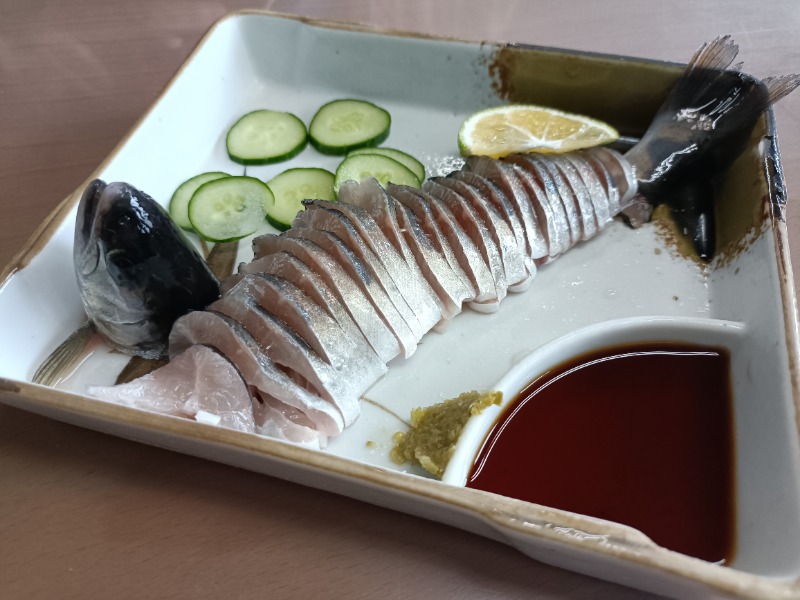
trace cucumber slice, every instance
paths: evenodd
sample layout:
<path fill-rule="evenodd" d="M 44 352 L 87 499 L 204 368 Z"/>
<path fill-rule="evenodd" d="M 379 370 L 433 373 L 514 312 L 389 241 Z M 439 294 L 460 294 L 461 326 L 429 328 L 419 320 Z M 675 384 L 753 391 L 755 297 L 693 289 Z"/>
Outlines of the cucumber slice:
<path fill-rule="evenodd" d="M 205 183 L 218 179 L 231 176 L 227 173 L 221 172 L 205 172 L 191 178 L 182 183 L 174 192 L 169 204 L 169 213 L 174 222 L 183 229 L 189 231 L 194 231 L 188 215 L 188 206 L 192 196 L 197 189 Z"/>
<path fill-rule="evenodd" d="M 401 163 L 414 173 L 421 183 L 425 178 L 425 167 L 419 160 L 407 153 L 397 149 L 382 147 L 366 147 L 357 149 L 348 152 L 348 156 L 360 154 L 380 154 L 394 159 Z"/>
<path fill-rule="evenodd" d="M 318 168 L 293 168 L 283 172 L 266 183 L 273 195 L 273 201 L 266 204 L 267 218 L 268 222 L 281 231 L 289 229 L 297 213 L 303 209 L 302 200 L 310 199 L 335 200 L 334 186 L 334 174 L 324 169 Z"/>
<path fill-rule="evenodd" d="M 387 111 L 370 102 L 352 99 L 338 99 L 323 105 L 317 112 L 310 123 L 309 132 L 311 144 L 322 154 L 343 155 L 354 149 L 367 146 L 376 146 L 385 141 L 389 134 L 391 119 Z"/>
<path fill-rule="evenodd" d="M 229 157 L 235 162 L 245 165 L 264 165 L 290 159 L 300 153 L 305 147 L 308 136 L 305 124 L 292 113 L 267 110 L 259 110 L 243 115 L 230 129 L 226 138 L 226 146 Z"/>
<path fill-rule="evenodd" d="M 373 176 L 384 188 L 388 182 L 415 187 L 420 187 L 420 181 L 412 171 L 399 162 L 386 156 L 375 154 L 350 155 L 342 161 L 336 171 L 334 185 L 334 189 L 337 193 L 342 183 L 349 180 L 359 181 Z"/>
<path fill-rule="evenodd" d="M 193 227 L 204 239 L 214 242 L 231 242 L 255 233 L 264 221 L 266 204 L 273 202 L 272 193 L 265 183 L 255 178 L 244 176 L 231 176 L 208 182 L 200 186 L 191 198 L 188 208 L 188 216 Z"/>

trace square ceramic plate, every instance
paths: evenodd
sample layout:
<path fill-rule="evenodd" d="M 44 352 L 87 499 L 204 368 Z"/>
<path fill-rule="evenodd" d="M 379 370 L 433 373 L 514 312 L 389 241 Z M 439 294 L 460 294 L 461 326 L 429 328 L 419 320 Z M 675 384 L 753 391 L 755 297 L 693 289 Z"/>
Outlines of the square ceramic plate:
<path fill-rule="evenodd" d="M 781 208 L 785 201 L 770 112 L 756 129 L 748 149 L 732 168 L 719 197 L 726 199 L 719 216 L 720 254 L 707 267 L 684 255 L 664 221 L 633 230 L 616 222 L 601 235 L 541 269 L 529 291 L 507 297 L 496 314 L 462 313 L 444 333 L 428 333 L 413 358 L 393 360 L 388 375 L 365 394 L 362 417 L 323 451 L 105 403 L 82 395 L 84 383 L 111 383 L 126 360 L 101 348 L 55 388 L 31 384 L 31 376 L 44 358 L 85 319 L 74 280 L 71 256 L 75 209 L 82 188 L 65 200 L 5 272 L 0 294 L 0 399 L 8 404 L 76 424 L 333 491 L 462 528 L 512 545 L 533 558 L 635 587 L 681 598 L 719 596 L 787 597 L 800 595 L 800 471 L 795 300 Z M 731 565 L 722 567 L 660 548 L 639 532 L 625 526 L 443 483 L 387 460 L 393 433 L 403 429 L 412 407 L 431 404 L 466 390 L 490 388 L 529 352 L 584 327 L 603 322 L 643 317 L 734 322 L 742 334 L 734 364 L 735 400 L 737 548 Z M 538 48 L 465 43 L 259 13 L 240 13 L 224 19 L 214 26 L 151 109 L 96 172 L 86 177 L 127 181 L 166 203 L 179 182 L 205 170 L 242 171 L 224 153 L 225 131 L 241 115 L 258 107 L 292 111 L 307 123 L 319 106 L 334 98 L 361 97 L 386 107 L 394 119 L 387 145 L 405 150 L 422 159 L 430 175 L 445 173 L 459 164 L 455 135 L 464 116 L 483 107 L 512 101 L 547 104 L 605 119 L 633 138 L 642 132 L 680 69 L 675 65 Z M 247 169 L 249 174 L 266 179 L 291 166 L 318 166 L 333 170 L 339 161 L 309 149 L 285 164 Z M 241 244 L 240 259 L 249 259 L 249 243 Z"/>

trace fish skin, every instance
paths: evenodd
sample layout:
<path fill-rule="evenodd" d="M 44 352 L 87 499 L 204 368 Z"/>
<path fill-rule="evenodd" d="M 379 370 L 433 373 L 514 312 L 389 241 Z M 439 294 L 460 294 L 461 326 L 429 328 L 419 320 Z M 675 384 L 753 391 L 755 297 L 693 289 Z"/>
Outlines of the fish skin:
<path fill-rule="evenodd" d="M 375 217 L 360 206 L 344 203 L 319 200 L 305 201 L 307 211 L 316 208 L 326 210 L 339 219 L 347 219 L 351 225 L 382 264 L 411 311 L 413 320 L 409 323 L 418 340 L 442 319 L 442 307 L 441 303 L 423 276 L 400 233 L 391 236 L 404 251 L 400 253 L 375 219 L 385 216 L 382 220 L 387 229 L 391 231 L 389 215 L 385 211 Z"/>
<path fill-rule="evenodd" d="M 164 355 L 171 326 L 178 317 L 190 310 L 201 309 L 219 296 L 218 282 L 203 259 L 162 207 L 148 195 L 125 183 L 94 180 L 85 190 L 78 206 L 74 240 L 73 259 L 79 291 L 88 317 L 107 342 L 121 352 L 146 358 L 157 358 Z"/>
<path fill-rule="evenodd" d="M 597 221 L 594 209 L 588 189 L 576 167 L 568 160 L 558 155 L 553 155 L 552 160 L 554 165 L 566 182 L 572 194 L 579 219 L 579 240 L 584 241 L 593 237 L 597 232 Z"/>
<path fill-rule="evenodd" d="M 386 325 L 378 320 L 374 309 L 369 309 L 369 313 L 374 316 L 380 329 L 378 333 L 362 330 L 336 295 L 320 276 L 307 265 L 289 252 L 279 251 L 251 262 L 251 272 L 275 275 L 293 283 L 307 295 L 318 306 L 327 312 L 339 325 L 350 342 L 356 346 L 359 352 L 369 348 L 382 363 L 387 363 L 399 353 L 399 346 Z M 372 337 L 385 340 L 384 344 L 371 342 Z M 364 303 L 369 304 L 365 298 Z"/>
<path fill-rule="evenodd" d="M 536 214 L 520 181 L 518 173 L 511 165 L 485 157 L 473 157 L 467 159 L 464 168 L 487 178 L 499 187 L 509 201 L 522 225 L 527 250 L 525 255 L 535 261 L 544 260 L 548 255 L 548 248 Z"/>
<path fill-rule="evenodd" d="M 562 206 L 567 220 L 570 242 L 568 248 L 569 249 L 582 239 L 582 234 L 577 207 L 573 199 L 571 190 L 564 178 L 558 170 L 555 164 L 555 157 L 547 157 L 547 160 L 540 156 L 531 155 L 532 160 L 540 167 L 540 173 L 545 177 L 549 177 L 555 189 L 555 199 L 554 206 Z"/>
<path fill-rule="evenodd" d="M 385 235 L 402 255 L 407 264 L 416 272 L 414 276 L 424 278 L 439 300 L 439 310 L 444 321 L 450 320 L 461 311 L 461 305 L 469 293 L 462 281 L 452 269 L 447 267 L 442 256 L 438 254 L 412 214 L 408 213 L 406 208 L 398 204 L 380 185 L 373 177 L 357 184 L 353 181 L 346 182 L 339 188 L 339 202 L 358 206 L 371 214 Z"/>
<path fill-rule="evenodd" d="M 480 253 L 489 270 L 495 285 L 495 292 L 498 303 L 506 296 L 508 286 L 499 249 L 483 220 L 477 215 L 471 205 L 459 194 L 450 188 L 440 184 L 435 180 L 428 180 L 421 189 L 432 198 L 446 207 L 467 235 L 473 242 Z"/>
<path fill-rule="evenodd" d="M 263 307 L 251 293 L 248 284 L 258 275 L 249 275 L 222 298 L 208 308 L 226 315 L 240 324 L 258 341 L 263 352 L 285 373 L 296 381 L 305 383 L 304 387 L 312 393 L 330 402 L 340 411 L 345 427 L 351 424 L 360 412 L 358 402 L 359 396 L 385 372 L 386 368 L 383 364 L 383 371 L 366 368 L 361 356 L 352 356 L 351 368 L 338 369 L 321 359 L 296 332 L 284 323 L 277 315 Z"/>
<path fill-rule="evenodd" d="M 258 389 L 259 396 L 276 399 L 278 408 L 283 404 L 290 408 L 286 412 L 286 418 L 290 420 L 296 412 L 302 413 L 318 432 L 326 437 L 340 434 L 344 428 L 344 420 L 339 409 L 328 401 L 310 392 L 289 377 L 264 353 L 256 340 L 236 321 L 218 312 L 204 310 L 189 312 L 176 320 L 169 337 L 169 351 L 171 359 L 193 345 L 200 344 L 211 346 L 236 365 L 248 386 Z"/>
<path fill-rule="evenodd" d="M 537 167 L 523 156 L 513 155 L 508 158 L 514 171 L 525 191 L 532 211 L 537 215 L 537 223 L 540 229 L 541 237 L 547 249 L 547 260 L 537 259 L 543 262 L 550 262 L 567 249 L 569 242 L 565 215 L 558 208 L 558 202 L 554 203 L 551 198 L 555 190 L 545 188 L 545 183 L 549 180 L 542 181 L 536 174 Z"/>
<path fill-rule="evenodd" d="M 443 238 L 452 249 L 453 256 L 469 279 L 476 293 L 474 298 L 466 304 L 472 308 L 481 312 L 493 312 L 497 309 L 498 301 L 494 279 L 478 249 L 457 221 L 448 208 L 421 190 L 404 186 L 392 186 L 388 188 L 389 193 L 400 203 L 406 206 L 425 218 L 429 213 L 441 232 Z"/>
<path fill-rule="evenodd" d="M 510 227 L 493 204 L 482 197 L 480 191 L 475 187 L 460 179 L 449 177 L 438 177 L 428 180 L 451 189 L 471 205 L 477 216 L 485 225 L 496 245 L 500 256 L 508 291 L 517 292 L 523 291 L 529 287 L 532 279 L 523 259 L 523 254 Z"/>
<path fill-rule="evenodd" d="M 404 232 L 409 246 L 424 275 L 433 289 L 438 295 L 443 306 L 442 311 L 443 321 L 434 327 L 441 331 L 451 319 L 461 312 L 464 303 L 474 297 L 473 289 L 460 267 L 455 270 L 443 253 L 437 248 L 423 229 L 415 214 L 406 206 L 396 202 L 395 209 L 399 225 Z"/>
<path fill-rule="evenodd" d="M 583 155 L 576 153 L 568 153 L 561 157 L 563 161 L 569 163 L 578 173 L 580 178 L 587 189 L 588 198 L 595 216 L 595 232 L 600 232 L 612 220 L 607 193 L 597 173 L 588 162 Z"/>
<path fill-rule="evenodd" d="M 474 188 L 481 197 L 485 199 L 486 203 L 494 208 L 512 232 L 517 245 L 518 252 L 522 258 L 523 264 L 530 277 L 528 281 L 528 287 L 531 280 L 537 274 L 537 267 L 535 261 L 531 258 L 527 249 L 528 244 L 522 223 L 511 203 L 504 193 L 497 185 L 487 178 L 474 172 L 462 170 L 451 173 L 446 177 L 460 181 Z"/>
<path fill-rule="evenodd" d="M 299 213 L 294 225 L 309 229 L 325 231 L 334 235 L 358 257 L 389 298 L 413 334 L 414 348 L 421 337 L 436 323 L 437 319 L 426 329 L 410 305 L 409 300 L 400 290 L 400 286 L 408 279 L 407 270 L 405 275 L 397 257 L 387 259 L 394 270 L 392 274 L 388 271 L 385 264 L 363 236 L 354 226 L 350 218 L 340 211 L 314 204 L 306 207 L 306 211 Z M 387 242 L 377 249 L 390 253 Z M 420 298 L 411 297 L 412 303 L 417 304 Z"/>
<path fill-rule="evenodd" d="M 417 346 L 417 339 L 405 319 L 367 266 L 342 240 L 332 233 L 311 228 L 301 227 L 294 227 L 285 233 L 286 238 L 299 240 L 306 244 L 306 248 L 315 248 L 314 253 L 309 255 L 309 266 L 313 264 L 316 272 L 325 278 L 329 286 L 339 294 L 340 300 L 347 306 L 350 313 L 361 325 L 363 320 L 368 318 L 369 306 L 398 342 L 400 352 L 406 359 L 413 354 Z M 363 297 L 369 304 L 362 302 Z"/>

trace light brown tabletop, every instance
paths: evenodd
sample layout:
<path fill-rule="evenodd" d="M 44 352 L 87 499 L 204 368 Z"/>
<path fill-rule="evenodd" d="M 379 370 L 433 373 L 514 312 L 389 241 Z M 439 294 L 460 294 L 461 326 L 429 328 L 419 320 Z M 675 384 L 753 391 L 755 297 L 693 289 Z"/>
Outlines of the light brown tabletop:
<path fill-rule="evenodd" d="M 643 598 L 642 593 L 533 562 L 510 548 L 458 530 L 275 479 L 84 430 L 0 405 L 0 598 L 377 598 Z M 59 202 L 80 185 L 148 107 L 214 21 L 239 8 L 256 8 L 473 40 L 510 41 L 685 62 L 702 42 L 728 32 L 739 42 L 746 70 L 760 77 L 800 71 L 800 4 L 792 0 L 769 2 L 710 0 L 702 3 L 686 1 L 440 0 L 387 1 L 371 0 L 277 0 L 254 4 L 236 1 L 142 0 L 0 0 L 0 263 L 6 264 Z M 776 106 L 780 146 L 790 199 L 800 187 L 800 92 Z M 800 248 L 800 208 L 790 202 L 787 215 L 794 258 Z"/>

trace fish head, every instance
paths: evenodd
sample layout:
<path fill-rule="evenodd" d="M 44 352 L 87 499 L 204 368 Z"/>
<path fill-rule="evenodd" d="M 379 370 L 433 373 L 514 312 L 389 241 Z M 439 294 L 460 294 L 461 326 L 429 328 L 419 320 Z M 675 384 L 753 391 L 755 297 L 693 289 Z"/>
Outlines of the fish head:
<path fill-rule="evenodd" d="M 148 195 L 127 183 L 117 182 L 108 184 L 96 179 L 86 189 L 79 204 L 75 230 L 73 258 L 78 285 L 87 314 L 98 330 L 114 347 L 125 352 L 151 358 L 163 353 L 169 329 L 176 318 L 189 310 L 202 308 L 218 296 L 218 284 L 201 256 L 171 219 L 165 209 Z"/>

